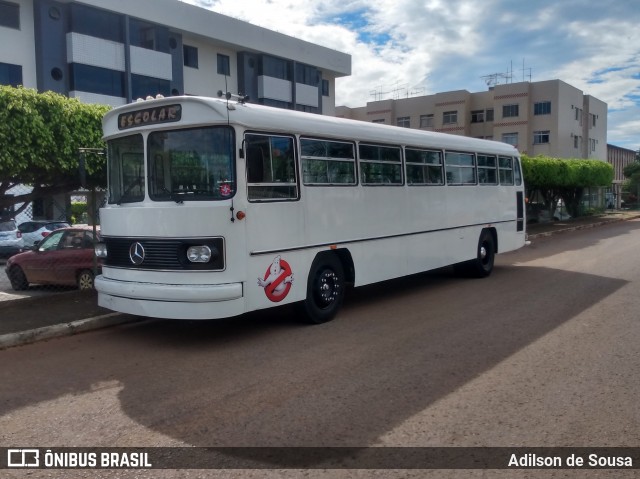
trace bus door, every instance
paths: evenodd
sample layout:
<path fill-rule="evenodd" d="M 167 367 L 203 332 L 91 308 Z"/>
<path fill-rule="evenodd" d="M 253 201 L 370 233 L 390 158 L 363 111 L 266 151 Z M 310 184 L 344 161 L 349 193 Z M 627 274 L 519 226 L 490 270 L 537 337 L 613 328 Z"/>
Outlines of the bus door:
<path fill-rule="evenodd" d="M 300 270 L 300 247 L 304 241 L 305 231 L 303 210 L 300 206 L 299 176 L 296 167 L 295 136 L 255 133 L 246 133 L 244 139 L 245 161 L 248 199 L 246 225 L 247 244 L 249 254 L 247 296 L 250 305 L 257 307 L 267 307 L 281 301 L 286 297 L 300 299 L 305 296 L 304 287 L 307 271 Z M 295 291 L 289 296 L 292 287 Z"/>

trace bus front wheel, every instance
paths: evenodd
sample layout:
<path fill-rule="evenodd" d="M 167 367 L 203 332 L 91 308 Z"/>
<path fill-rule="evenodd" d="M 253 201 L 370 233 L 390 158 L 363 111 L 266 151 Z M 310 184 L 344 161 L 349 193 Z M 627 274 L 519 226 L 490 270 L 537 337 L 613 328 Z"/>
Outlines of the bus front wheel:
<path fill-rule="evenodd" d="M 303 312 L 307 321 L 313 324 L 319 324 L 327 322 L 333 319 L 337 313 L 343 301 L 345 289 L 345 279 L 344 270 L 341 262 L 335 254 L 324 254 L 318 256 L 312 264 L 309 275 L 307 287 L 307 295 L 303 305 Z"/>

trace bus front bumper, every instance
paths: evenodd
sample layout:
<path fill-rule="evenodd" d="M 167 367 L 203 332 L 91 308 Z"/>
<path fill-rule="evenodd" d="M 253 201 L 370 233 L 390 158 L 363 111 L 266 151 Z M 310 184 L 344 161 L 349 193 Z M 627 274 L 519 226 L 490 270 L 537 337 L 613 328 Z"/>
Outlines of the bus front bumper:
<path fill-rule="evenodd" d="M 123 313 L 150 317 L 172 319 L 214 319 L 235 316 L 244 313 L 243 287 L 242 283 L 213 284 L 196 285 L 144 283 L 109 279 L 100 274 L 95 279 L 95 287 L 98 292 L 98 302 L 99 306 Z"/>

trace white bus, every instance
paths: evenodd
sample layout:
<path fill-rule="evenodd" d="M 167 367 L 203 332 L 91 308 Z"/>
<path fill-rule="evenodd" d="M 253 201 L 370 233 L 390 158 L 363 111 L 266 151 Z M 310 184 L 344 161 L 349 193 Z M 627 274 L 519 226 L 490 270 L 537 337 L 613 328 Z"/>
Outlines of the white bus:
<path fill-rule="evenodd" d="M 477 277 L 490 275 L 496 253 L 514 250 L 525 245 L 524 188 L 518 150 L 503 143 L 342 119 L 220 99 L 196 97 L 175 97 L 132 103 L 108 112 L 103 123 L 108 150 L 108 205 L 100 211 L 102 240 L 95 251 L 103 260 L 102 275 L 95 280 L 101 306 L 120 312 L 158 318 L 209 319 L 227 317 L 298 301 L 306 319 L 316 324 L 333 319 L 342 302 L 346 285 L 361 286 L 463 262 Z"/>

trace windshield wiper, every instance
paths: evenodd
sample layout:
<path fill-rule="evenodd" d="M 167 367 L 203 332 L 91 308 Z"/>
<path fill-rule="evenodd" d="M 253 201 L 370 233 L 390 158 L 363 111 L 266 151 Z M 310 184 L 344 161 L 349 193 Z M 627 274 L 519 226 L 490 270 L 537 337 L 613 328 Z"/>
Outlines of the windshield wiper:
<path fill-rule="evenodd" d="M 121 205 L 125 198 L 129 197 L 129 195 L 133 189 L 137 186 L 140 186 L 142 183 L 142 178 L 138 177 L 137 179 L 130 184 L 128 186 L 116 202 L 117 205 Z"/>

